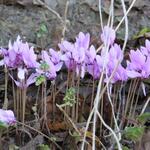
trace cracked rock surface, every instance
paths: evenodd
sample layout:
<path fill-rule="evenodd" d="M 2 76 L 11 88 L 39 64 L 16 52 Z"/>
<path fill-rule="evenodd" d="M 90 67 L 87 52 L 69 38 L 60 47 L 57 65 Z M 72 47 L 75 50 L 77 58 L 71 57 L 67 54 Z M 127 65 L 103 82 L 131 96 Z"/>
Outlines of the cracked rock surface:
<path fill-rule="evenodd" d="M 17 35 L 20 35 L 26 39 L 31 43 L 33 43 L 43 48 L 52 47 L 56 47 L 58 42 L 60 42 L 62 35 L 63 26 L 58 17 L 51 12 L 45 7 L 40 5 L 34 0 L 10 0 L 12 1 L 4 0 L 0 0 L 0 44 L 1 46 L 5 46 L 8 44 L 8 40 L 12 40 L 16 38 Z M 70 40 L 74 40 L 74 38 L 80 31 L 85 32 L 90 32 L 94 40 L 99 40 L 100 24 L 98 8 L 98 0 L 70 0 L 69 3 L 67 17 L 67 28 L 66 33 L 64 37 Z M 135 34 L 137 34 L 141 29 L 146 27 L 150 27 L 150 4 L 149 0 L 142 0 L 144 1 L 137 0 L 137 1 L 132 10 L 128 15 L 129 21 L 129 40 L 131 40 Z M 65 12 L 66 0 L 44 0 L 41 2 L 45 2 L 47 6 L 51 8 L 57 12 L 62 17 L 63 21 L 65 17 Z M 123 14 L 121 5 L 119 0 L 115 0 L 115 18 L 114 27 L 119 22 Z M 102 1 L 102 5 L 103 19 L 105 25 L 108 17 L 109 10 L 110 0 Z M 123 40 L 124 36 L 124 26 L 118 30 L 118 38 Z M 43 24 L 46 29 L 43 34 L 39 36 L 38 32 L 39 33 Z M 126 8 L 128 8 L 132 1 L 130 0 L 125 0 Z"/>

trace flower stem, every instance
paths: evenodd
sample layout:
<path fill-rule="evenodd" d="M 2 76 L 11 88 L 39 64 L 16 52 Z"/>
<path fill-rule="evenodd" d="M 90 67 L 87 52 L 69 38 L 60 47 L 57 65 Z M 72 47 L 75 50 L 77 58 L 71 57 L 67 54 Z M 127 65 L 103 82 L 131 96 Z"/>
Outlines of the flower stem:
<path fill-rule="evenodd" d="M 7 94 L 8 82 L 8 71 L 6 66 L 4 67 L 5 77 L 5 96 L 4 100 L 3 109 L 7 109 L 8 105 L 8 100 L 7 96 L 8 92 Z"/>

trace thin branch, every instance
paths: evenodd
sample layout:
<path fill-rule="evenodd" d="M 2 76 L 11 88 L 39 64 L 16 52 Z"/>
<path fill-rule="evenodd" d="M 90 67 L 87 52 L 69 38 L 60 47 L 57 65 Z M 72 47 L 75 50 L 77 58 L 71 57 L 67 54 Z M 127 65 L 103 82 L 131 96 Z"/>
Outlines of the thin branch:
<path fill-rule="evenodd" d="M 150 101 L 150 97 L 149 97 L 144 105 L 142 110 L 140 114 L 141 116 L 145 111 L 145 110 L 148 105 Z"/>
<path fill-rule="evenodd" d="M 56 15 L 61 22 L 62 23 L 64 24 L 64 22 L 62 18 L 59 13 L 54 10 L 45 3 L 40 0 L 36 0 L 36 2 L 40 4 L 41 5 L 42 5 L 55 15 Z"/>
<path fill-rule="evenodd" d="M 61 111 L 63 112 L 65 116 L 69 121 L 72 125 L 76 132 L 81 136 L 81 133 L 80 132 L 73 121 L 72 120 L 68 115 L 62 108 L 62 107 L 57 104 L 56 105 L 60 110 Z"/>
<path fill-rule="evenodd" d="M 128 38 L 128 19 L 126 13 L 127 13 L 125 5 L 124 0 L 121 0 L 122 5 L 123 9 L 124 17 L 125 15 L 125 35 L 124 42 L 122 50 L 124 52 L 127 42 Z"/>
<path fill-rule="evenodd" d="M 111 129 L 112 128 L 108 126 L 104 121 L 102 117 L 98 111 L 97 110 L 97 114 L 101 121 L 104 126 L 111 132 L 115 139 L 118 147 L 118 150 L 122 150 L 122 148 L 118 138 L 116 135 L 116 133 Z"/>
<path fill-rule="evenodd" d="M 49 140 L 56 145 L 56 146 L 59 150 L 63 150 L 62 149 L 53 139 L 54 138 L 51 138 L 40 131 L 28 125 L 22 123 L 18 121 L 17 122 L 17 123 L 26 127 L 40 134 Z"/>
<path fill-rule="evenodd" d="M 121 25 L 128 14 L 137 0 L 133 0 L 130 6 L 126 12 L 126 15 L 125 13 L 123 17 L 115 29 L 115 31 L 117 31 Z"/>
<path fill-rule="evenodd" d="M 62 32 L 62 41 L 64 39 L 65 35 L 66 28 L 67 22 L 67 15 L 69 3 L 69 1 L 67 0 L 65 9 L 64 18 L 64 26 Z"/>
<path fill-rule="evenodd" d="M 101 28 L 103 31 L 103 21 L 101 9 L 101 0 L 99 0 L 99 12 L 100 20 Z"/>

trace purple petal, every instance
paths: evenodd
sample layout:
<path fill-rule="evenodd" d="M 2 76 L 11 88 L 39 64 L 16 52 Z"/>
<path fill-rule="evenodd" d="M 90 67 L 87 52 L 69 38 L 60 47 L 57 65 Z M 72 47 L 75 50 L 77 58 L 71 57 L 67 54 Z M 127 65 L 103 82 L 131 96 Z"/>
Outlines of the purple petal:
<path fill-rule="evenodd" d="M 133 70 L 134 71 L 127 71 L 127 73 L 128 77 L 133 78 L 141 77 L 141 74 Z"/>
<path fill-rule="evenodd" d="M 50 57 L 47 52 L 48 51 L 44 51 L 43 49 L 42 54 L 42 60 L 46 62 L 47 64 L 51 63 Z"/>
<path fill-rule="evenodd" d="M 32 73 L 29 77 L 26 82 L 26 85 L 27 87 L 32 84 L 35 83 L 36 79 L 36 77 L 40 74 L 36 73 Z"/>
<path fill-rule="evenodd" d="M 9 75 L 15 83 L 16 85 L 17 86 L 21 88 L 23 88 L 24 87 L 22 83 L 18 81 L 16 81 L 9 73 Z"/>
<path fill-rule="evenodd" d="M 73 44 L 67 41 L 63 41 L 59 44 L 58 45 L 61 51 L 65 52 L 70 51 L 71 52 L 73 50 L 74 46 Z"/>
<path fill-rule="evenodd" d="M 32 68 L 37 67 L 38 63 L 36 61 L 37 57 L 35 53 L 34 52 L 34 48 L 33 47 L 29 48 L 29 46 L 26 42 L 26 44 L 24 44 L 22 55 L 23 56 L 23 60 L 26 66 L 30 68 Z"/>
<path fill-rule="evenodd" d="M 146 47 L 150 54 L 150 41 L 148 40 L 146 40 L 145 43 Z"/>
<path fill-rule="evenodd" d="M 63 64 L 63 62 L 61 62 L 55 65 L 55 67 L 56 71 L 60 71 L 61 68 Z"/>
<path fill-rule="evenodd" d="M 90 34 L 89 33 L 85 34 L 82 32 L 80 32 L 77 37 L 76 40 L 75 44 L 77 48 L 78 47 L 83 47 L 86 51 L 89 47 L 90 41 Z"/>
<path fill-rule="evenodd" d="M 115 30 L 114 30 L 111 28 L 107 26 L 105 26 L 101 35 L 101 37 L 102 43 L 103 41 L 105 45 L 112 45 L 113 44 L 116 37 L 116 35 Z"/>
<path fill-rule="evenodd" d="M 0 121 L 7 124 L 11 124 L 16 122 L 16 120 L 14 114 L 11 110 L 6 110 L 0 109 Z"/>
<path fill-rule="evenodd" d="M 147 48 L 142 46 L 140 50 L 141 50 L 142 54 L 148 56 L 149 53 Z"/>
<path fill-rule="evenodd" d="M 92 44 L 90 48 L 91 49 L 89 49 L 92 60 L 94 60 L 96 57 L 96 51 L 94 46 Z"/>

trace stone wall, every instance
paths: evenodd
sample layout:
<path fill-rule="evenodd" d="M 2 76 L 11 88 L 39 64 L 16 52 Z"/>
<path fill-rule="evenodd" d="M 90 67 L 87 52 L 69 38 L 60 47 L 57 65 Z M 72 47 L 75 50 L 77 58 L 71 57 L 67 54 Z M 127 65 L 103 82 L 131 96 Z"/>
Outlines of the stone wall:
<path fill-rule="evenodd" d="M 24 0 L 12 1 L 15 3 L 10 3 L 10 1 L 5 0 L 1 0 L 0 3 L 0 45 L 7 46 L 9 39 L 15 39 L 17 35 L 20 35 L 26 39 L 31 43 L 43 48 L 48 47 L 56 47 L 58 42 L 60 42 L 62 35 L 63 26 L 59 18 L 50 11 L 42 5 L 35 0 Z M 100 24 L 98 6 L 98 0 L 70 0 L 68 6 L 67 21 L 65 38 L 70 40 L 74 40 L 74 37 L 81 31 L 86 32 L 90 32 L 92 36 L 92 41 L 98 43 L 99 41 Z M 128 16 L 129 20 L 129 40 L 131 40 L 133 36 L 140 30 L 145 27 L 150 27 L 150 0 L 137 0 L 137 1 L 131 12 L 130 12 Z M 65 19 L 65 12 L 66 0 L 45 0 L 45 3 L 47 3 L 47 6 L 59 13 L 63 20 Z M 123 15 L 122 8 L 120 4 L 120 0 L 115 0 L 115 18 L 114 27 L 119 22 Z M 108 14 L 109 10 L 110 0 L 102 0 L 102 8 L 104 24 L 106 24 L 108 18 Z M 118 30 L 118 39 L 123 39 L 124 35 L 124 26 Z M 127 9 L 129 6 L 132 0 L 125 0 Z M 40 30 L 43 25 L 46 30 L 42 31 Z M 39 37 L 39 33 L 42 34 Z"/>

